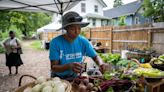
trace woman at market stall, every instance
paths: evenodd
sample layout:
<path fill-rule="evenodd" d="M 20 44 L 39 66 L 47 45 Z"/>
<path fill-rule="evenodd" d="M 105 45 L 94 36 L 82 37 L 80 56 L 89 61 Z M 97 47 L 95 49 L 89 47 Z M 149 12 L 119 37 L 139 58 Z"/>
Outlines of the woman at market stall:
<path fill-rule="evenodd" d="M 82 62 L 83 63 L 85 59 L 85 56 L 88 56 L 92 58 L 96 64 L 100 67 L 100 71 L 105 71 L 107 66 L 98 56 L 94 49 L 93 49 L 91 45 L 87 39 L 79 35 L 82 27 L 85 27 L 90 23 L 86 22 L 82 22 L 82 18 L 78 13 L 74 12 L 69 12 L 65 14 L 62 19 L 63 27 L 59 29 L 61 30 L 65 30 L 66 32 L 65 34 L 58 36 L 57 37 L 52 39 L 50 43 L 50 51 L 49 58 L 51 62 L 51 77 L 59 77 L 63 79 L 69 78 L 73 78 L 75 77 L 82 72 L 83 68 Z"/>
<path fill-rule="evenodd" d="M 22 60 L 19 53 L 18 54 L 18 49 L 21 48 L 20 41 L 19 42 L 18 38 L 15 37 L 15 32 L 14 31 L 10 31 L 9 34 L 10 37 L 6 39 L 3 43 L 4 46 L 6 50 L 5 56 L 6 54 L 6 66 L 8 66 L 9 70 L 9 75 L 11 75 L 12 74 L 11 67 L 14 66 L 16 67 L 16 71 L 15 74 L 18 74 L 18 67 L 23 64 Z"/>

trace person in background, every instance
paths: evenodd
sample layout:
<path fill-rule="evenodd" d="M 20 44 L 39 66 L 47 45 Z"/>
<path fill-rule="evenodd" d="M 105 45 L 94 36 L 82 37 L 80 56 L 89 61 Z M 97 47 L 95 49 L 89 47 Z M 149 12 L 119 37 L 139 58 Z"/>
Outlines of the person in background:
<path fill-rule="evenodd" d="M 14 66 L 16 67 L 16 71 L 15 74 L 18 74 L 18 67 L 23 64 L 22 60 L 19 53 L 18 53 L 17 49 L 21 47 L 20 42 L 18 39 L 18 38 L 15 37 L 15 32 L 14 31 L 10 31 L 9 34 L 9 38 L 6 39 L 3 43 L 4 46 L 6 51 L 5 56 L 6 54 L 6 66 L 8 66 L 9 70 L 9 75 L 13 74 L 12 73 L 11 67 Z"/>
<path fill-rule="evenodd" d="M 62 35 L 56 37 L 51 40 L 50 45 L 50 49 L 49 58 L 51 62 L 51 77 L 59 77 L 63 79 L 69 78 L 73 78 L 78 76 L 78 74 L 80 74 L 83 68 L 82 62 L 83 63 L 85 59 L 85 56 L 90 56 L 99 67 L 102 72 L 103 72 L 106 70 L 107 64 L 104 63 L 94 50 L 89 42 L 86 38 L 79 35 L 81 31 L 81 28 L 86 26 L 90 23 L 84 22 L 82 22 L 82 18 L 78 13 L 74 12 L 67 12 L 63 17 L 63 22 L 62 20 L 63 25 L 62 30 L 66 30 L 66 33 Z"/>

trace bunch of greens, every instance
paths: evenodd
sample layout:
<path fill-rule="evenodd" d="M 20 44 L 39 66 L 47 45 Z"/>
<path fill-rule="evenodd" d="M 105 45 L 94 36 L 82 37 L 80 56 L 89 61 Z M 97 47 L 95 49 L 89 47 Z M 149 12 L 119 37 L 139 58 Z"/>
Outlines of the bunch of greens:
<path fill-rule="evenodd" d="M 119 62 L 115 65 L 119 67 L 127 68 L 130 63 L 130 67 L 133 68 L 133 69 L 138 67 L 138 64 L 137 63 L 130 60 L 123 59 L 119 61 L 117 61 Z"/>
<path fill-rule="evenodd" d="M 116 65 L 119 60 L 120 62 L 121 58 L 120 54 L 114 54 L 108 53 L 110 54 L 99 54 L 99 55 L 102 59 L 104 62 L 109 63 L 113 63 L 111 64 Z"/>
<path fill-rule="evenodd" d="M 162 55 L 161 55 L 157 58 L 160 59 L 162 61 L 164 61 L 164 54 Z"/>

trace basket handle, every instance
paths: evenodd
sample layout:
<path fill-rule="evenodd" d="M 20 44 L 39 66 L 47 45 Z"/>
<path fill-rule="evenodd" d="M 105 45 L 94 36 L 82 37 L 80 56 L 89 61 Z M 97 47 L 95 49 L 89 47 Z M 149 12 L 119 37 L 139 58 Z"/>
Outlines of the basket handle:
<path fill-rule="evenodd" d="M 22 75 L 19 80 L 19 84 L 18 87 L 20 87 L 22 82 L 23 77 L 24 77 L 27 76 L 25 77 L 30 77 L 36 80 L 37 78 L 31 75 Z"/>
<path fill-rule="evenodd" d="M 136 62 L 140 67 L 140 62 L 136 59 L 134 58 L 130 59 L 134 62 Z"/>

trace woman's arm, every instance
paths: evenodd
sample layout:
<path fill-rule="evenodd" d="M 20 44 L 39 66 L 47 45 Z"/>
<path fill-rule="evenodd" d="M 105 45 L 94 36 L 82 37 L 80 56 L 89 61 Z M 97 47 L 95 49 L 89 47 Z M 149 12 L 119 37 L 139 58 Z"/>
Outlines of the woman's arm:
<path fill-rule="evenodd" d="M 98 56 L 96 56 L 92 58 L 94 61 L 99 67 L 101 72 L 104 73 L 106 71 L 107 71 L 111 70 L 111 66 L 108 64 L 104 63 L 100 57 Z"/>
<path fill-rule="evenodd" d="M 104 63 L 101 58 L 97 55 L 96 56 L 92 58 L 96 64 L 100 66 L 100 65 L 104 64 Z"/>
<path fill-rule="evenodd" d="M 70 69 L 70 68 L 69 64 L 61 65 L 59 65 L 59 61 L 51 61 L 51 70 L 55 72 L 62 72 L 66 70 Z"/>
<path fill-rule="evenodd" d="M 7 46 L 6 45 L 7 39 L 5 40 L 3 40 L 2 43 L 5 49 Z"/>
<path fill-rule="evenodd" d="M 75 62 L 63 65 L 59 65 L 59 61 L 51 61 L 51 70 L 55 72 L 63 72 L 67 70 L 71 70 L 75 72 L 76 73 L 80 73 L 81 70 L 83 66 L 79 63 L 77 62 Z"/>
<path fill-rule="evenodd" d="M 20 40 L 19 42 L 17 38 L 16 40 L 17 46 L 14 48 L 21 48 L 21 47 Z"/>

